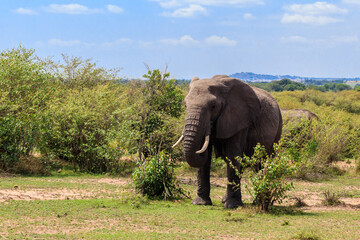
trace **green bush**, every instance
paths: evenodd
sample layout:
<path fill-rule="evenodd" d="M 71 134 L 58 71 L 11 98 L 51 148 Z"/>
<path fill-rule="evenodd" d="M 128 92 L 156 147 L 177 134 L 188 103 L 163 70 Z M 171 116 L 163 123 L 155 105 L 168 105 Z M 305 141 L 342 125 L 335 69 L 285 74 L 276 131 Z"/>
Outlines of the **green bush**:
<path fill-rule="evenodd" d="M 14 165 L 18 161 L 20 157 L 23 152 L 21 145 L 22 140 L 21 137 L 22 122 L 13 117 L 4 117 L 0 119 L 0 153 L 1 151 L 0 158 L 0 169 L 6 171 Z"/>
<path fill-rule="evenodd" d="M 178 133 L 181 132 L 181 122 L 180 117 L 183 115 L 184 109 L 182 105 L 182 101 L 184 97 L 183 93 L 175 84 L 175 80 L 168 80 L 170 73 L 162 73 L 157 69 L 155 70 L 149 70 L 148 73 L 142 76 L 148 79 L 141 87 L 142 91 L 142 102 L 138 105 L 134 106 L 139 114 L 139 121 L 136 128 L 140 131 L 139 148 L 139 154 L 146 157 L 154 155 L 163 150 L 165 150 L 170 153 L 173 153 L 172 145 L 176 140 Z M 179 151 L 178 153 L 174 155 L 179 155 Z"/>
<path fill-rule="evenodd" d="M 168 156 L 165 152 L 160 152 L 159 154 L 146 158 L 145 161 L 138 161 L 138 168 L 134 172 L 132 177 L 137 191 L 151 199 L 177 199 L 183 196 L 186 196 L 185 192 L 179 185 L 174 175 L 174 163 L 172 163 Z"/>
<path fill-rule="evenodd" d="M 44 71 L 46 63 L 36 56 L 34 50 L 28 50 L 20 46 L 20 47 L 9 50 L 6 50 L 0 53 L 0 113 L 0 117 L 9 114 L 16 117 L 27 117 L 29 118 L 45 108 L 47 101 L 52 94 L 52 86 L 49 84 L 51 76 Z"/>
<path fill-rule="evenodd" d="M 48 156 L 55 158 L 59 158 L 73 163 L 75 169 L 78 167 L 81 171 L 94 172 L 110 172 L 117 169 L 120 157 L 126 155 L 136 152 L 136 140 L 137 132 L 131 129 L 132 122 L 128 116 L 134 113 L 129 109 L 122 106 L 122 86 L 109 84 L 110 85 L 100 85 L 96 87 L 84 89 L 80 91 L 75 89 L 59 90 L 64 94 L 62 99 L 57 99 L 49 104 L 48 109 L 42 114 L 42 140 L 41 151 Z"/>
<path fill-rule="evenodd" d="M 62 62 L 55 62 L 49 59 L 46 66 L 46 71 L 51 74 L 52 78 L 55 83 L 58 83 L 65 88 L 76 89 L 92 88 L 102 84 L 106 84 L 112 82 L 120 81 L 121 79 L 118 75 L 120 69 L 107 69 L 102 67 L 98 67 L 97 64 L 90 59 L 84 59 L 80 57 L 70 57 L 66 54 L 62 54 Z"/>
<path fill-rule="evenodd" d="M 355 172 L 358 174 L 360 174 L 360 159 L 359 157 L 356 161 Z"/>
<path fill-rule="evenodd" d="M 302 108 L 307 109 L 313 112 L 319 117 L 319 121 L 306 122 L 306 121 L 293 123 L 289 121 L 284 123 L 283 130 L 283 147 L 284 154 L 297 164 L 299 169 L 294 176 L 306 179 L 316 179 L 325 177 L 328 175 L 341 174 L 342 172 L 333 163 L 349 158 L 356 159 L 359 157 L 360 147 L 360 117 L 356 110 L 360 95 L 354 91 L 345 91 L 336 93 L 332 92 L 324 93 L 313 90 L 291 92 L 272 93 L 277 100 L 281 108 L 289 109 Z"/>
<path fill-rule="evenodd" d="M 29 50 L 20 46 L 17 48 L 6 50 L 0 53 L 0 145 L 1 150 L 0 161 L 0 168 L 6 171 L 12 171 L 14 166 L 19 160 L 21 156 L 28 156 L 35 147 L 39 139 L 39 122 L 38 113 L 44 110 L 49 99 L 52 93 L 52 88 L 49 82 L 51 76 L 44 71 L 46 63 L 35 55 L 34 50 Z"/>
<path fill-rule="evenodd" d="M 314 231 L 310 230 L 306 229 L 308 230 L 304 230 L 300 233 L 296 235 L 297 236 L 291 238 L 290 240 L 319 240 L 321 239 Z"/>
<path fill-rule="evenodd" d="M 252 157 L 245 156 L 237 159 L 243 167 L 249 167 L 254 170 L 249 175 L 247 178 L 247 183 L 246 187 L 254 200 L 254 203 L 260 206 L 261 210 L 265 211 L 269 211 L 269 207 L 273 205 L 276 202 L 281 203 L 283 199 L 287 197 L 286 192 L 294 187 L 293 186 L 292 182 L 288 183 L 287 178 L 291 176 L 296 170 L 296 165 L 295 165 L 279 152 L 280 145 L 276 145 L 276 151 L 278 154 L 274 156 L 268 156 L 264 147 L 259 144 L 254 149 L 254 153 Z M 259 171 L 255 171 L 259 165 L 262 167 Z"/>

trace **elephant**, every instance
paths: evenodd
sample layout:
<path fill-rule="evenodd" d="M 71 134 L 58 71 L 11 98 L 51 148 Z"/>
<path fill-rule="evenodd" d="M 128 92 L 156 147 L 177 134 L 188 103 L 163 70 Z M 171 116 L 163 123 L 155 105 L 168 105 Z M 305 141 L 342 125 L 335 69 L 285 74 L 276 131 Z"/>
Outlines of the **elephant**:
<path fill-rule="evenodd" d="M 194 77 L 190 83 L 188 93 L 185 98 L 186 116 L 185 123 L 181 138 L 172 146 L 174 147 L 184 140 L 184 158 L 191 167 L 197 168 L 197 196 L 191 203 L 198 205 L 213 205 L 210 196 L 210 170 L 212 150 L 214 149 L 215 156 L 224 159 L 227 164 L 227 178 L 228 182 L 225 195 L 222 200 L 225 208 L 236 208 L 243 205 L 240 186 L 241 176 L 235 172 L 242 172 L 242 168 L 235 158 L 239 156 L 252 156 L 254 152 L 254 147 L 259 143 L 264 146 L 269 155 L 274 153 L 273 145 L 280 139 L 282 131 L 282 118 L 279 107 L 276 101 L 268 92 L 250 85 L 238 79 L 223 75 L 216 75 L 209 79 L 201 79 Z"/>
<path fill-rule="evenodd" d="M 314 113 L 306 109 L 290 109 L 292 110 L 286 109 L 281 109 L 281 113 L 283 117 L 284 120 L 284 124 L 286 124 L 289 122 L 299 122 L 304 119 L 311 121 L 314 120 L 319 120 L 319 117 Z"/>
<path fill-rule="evenodd" d="M 292 110 L 285 109 L 281 109 L 284 124 L 283 131 L 283 138 L 286 140 L 283 142 L 292 141 L 296 141 L 298 146 L 302 146 L 303 143 L 311 139 L 312 137 L 311 125 L 314 120 L 319 121 L 319 117 L 314 113 L 306 109 L 290 109 Z M 301 136 L 297 135 L 301 132 Z M 286 147 L 286 144 L 283 146 Z M 296 136 L 296 140 L 295 139 Z"/>

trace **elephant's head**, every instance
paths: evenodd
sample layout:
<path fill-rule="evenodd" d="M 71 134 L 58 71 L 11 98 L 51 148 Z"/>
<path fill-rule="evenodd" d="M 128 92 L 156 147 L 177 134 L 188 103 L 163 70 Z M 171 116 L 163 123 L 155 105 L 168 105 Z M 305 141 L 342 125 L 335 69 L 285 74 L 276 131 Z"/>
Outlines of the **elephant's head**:
<path fill-rule="evenodd" d="M 206 162 L 208 151 L 209 142 L 213 139 L 226 139 L 230 138 L 243 129 L 248 127 L 255 122 L 257 115 L 260 111 L 260 103 L 253 90 L 249 85 L 237 79 L 222 75 L 217 75 L 210 79 L 200 79 L 196 77 L 191 81 L 188 93 L 185 99 L 187 113 L 185 125 L 182 136 L 174 146 L 178 144 L 181 140 L 184 140 L 184 150 L 185 158 L 189 165 L 193 167 L 200 167 Z"/>

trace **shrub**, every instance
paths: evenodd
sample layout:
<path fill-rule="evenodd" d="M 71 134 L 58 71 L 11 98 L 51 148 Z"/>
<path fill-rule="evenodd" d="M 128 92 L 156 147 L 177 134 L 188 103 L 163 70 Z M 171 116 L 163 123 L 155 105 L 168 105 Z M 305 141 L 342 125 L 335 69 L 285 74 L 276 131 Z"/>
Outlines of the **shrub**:
<path fill-rule="evenodd" d="M 133 174 L 133 180 L 137 191 L 151 199 L 175 199 L 179 198 L 183 195 L 186 196 L 184 190 L 179 186 L 177 181 L 174 175 L 174 165 L 164 151 L 159 153 L 159 154 L 146 158 L 145 161 L 139 161 L 138 164 L 139 164 L 138 169 L 135 170 Z"/>
<path fill-rule="evenodd" d="M 341 196 L 339 194 L 329 191 L 331 190 L 327 190 L 323 192 L 324 199 L 322 203 L 325 205 L 330 206 L 334 206 L 339 205 L 343 203 L 340 199 Z"/>
<path fill-rule="evenodd" d="M 247 189 L 252 196 L 255 204 L 260 205 L 261 210 L 265 211 L 269 211 L 269 207 L 273 205 L 276 202 L 281 203 L 283 199 L 287 197 L 286 192 L 294 187 L 293 186 L 292 182 L 288 183 L 286 178 L 291 176 L 296 170 L 296 166 L 287 158 L 281 154 L 279 145 L 276 146 L 276 151 L 279 154 L 275 156 L 268 156 L 264 147 L 259 144 L 254 149 L 254 153 L 252 157 L 248 157 L 246 156 L 238 159 L 241 165 L 245 167 L 249 166 L 253 169 L 256 169 L 259 164 L 262 168 L 258 171 L 252 171 L 248 177 Z"/>
<path fill-rule="evenodd" d="M 291 240 L 319 240 L 321 239 L 317 234 L 310 230 L 305 230 L 303 231 L 295 236 L 296 237 L 292 237 Z"/>
<path fill-rule="evenodd" d="M 167 80 L 171 73 L 163 73 L 157 69 L 155 70 L 150 70 L 143 77 L 148 79 L 142 87 L 143 102 L 136 106 L 135 107 L 139 115 L 139 120 L 137 127 L 140 133 L 139 148 L 140 157 L 143 156 L 147 157 L 156 154 L 164 149 L 171 154 L 173 152 L 172 145 L 176 140 L 176 134 L 182 130 L 179 129 L 180 118 L 185 110 L 182 105 L 182 101 L 184 97 L 182 92 L 175 84 L 175 80 Z"/>
<path fill-rule="evenodd" d="M 46 63 L 37 57 L 34 50 L 29 50 L 21 46 L 10 50 L 6 50 L 0 53 L 0 104 L 0 117 L 10 113 L 14 116 L 20 115 L 29 116 L 36 113 L 44 108 L 48 99 L 52 94 L 52 89 L 49 83 L 50 75 L 46 73 L 44 70 Z"/>
<path fill-rule="evenodd" d="M 98 67 L 91 59 L 84 59 L 80 57 L 70 57 L 66 54 L 62 54 L 62 62 L 55 62 L 49 59 L 47 62 L 46 69 L 48 73 L 50 73 L 54 82 L 58 83 L 64 87 L 72 89 L 79 89 L 90 88 L 95 87 L 99 85 L 117 81 L 121 79 L 118 75 L 120 69 L 107 69 L 102 67 Z"/>
<path fill-rule="evenodd" d="M 52 93 L 52 89 L 49 83 L 50 75 L 44 72 L 44 68 L 46 64 L 34 54 L 34 50 L 29 50 L 21 46 L 17 48 L 6 50 L 0 53 L 0 147 L 1 151 L 0 160 L 0 169 L 7 171 L 12 171 L 14 166 L 19 160 L 21 156 L 28 156 L 36 146 L 39 136 L 38 113 L 44 110 L 47 102 Z"/>
<path fill-rule="evenodd" d="M 341 171 L 334 167 L 333 162 L 350 158 L 357 159 L 360 151 L 360 118 L 358 114 L 353 113 L 358 103 L 357 98 L 360 97 L 355 91 L 346 91 L 335 93 L 331 92 L 325 93 L 313 90 L 308 90 L 304 91 L 273 93 L 278 102 L 280 107 L 289 109 L 298 108 L 304 108 L 310 110 L 318 115 L 320 121 L 314 121 L 310 124 L 305 122 L 298 123 L 284 122 L 283 130 L 284 154 L 293 160 L 300 167 L 296 173 L 296 177 L 308 179 L 316 179 L 328 175 L 341 174 Z M 351 108 L 344 106 L 351 105 Z"/>
<path fill-rule="evenodd" d="M 129 116 L 133 114 L 132 110 L 122 106 L 122 91 L 121 86 L 109 84 L 85 89 L 80 91 L 76 89 L 67 89 L 66 93 L 62 99 L 55 98 L 49 105 L 47 111 L 42 114 L 42 143 L 40 148 L 43 153 L 52 158 L 59 158 L 73 163 L 75 171 L 77 167 L 82 171 L 95 172 L 93 173 L 110 172 L 118 168 L 119 158 L 125 154 L 134 153 L 136 148 L 136 132 L 131 128 L 132 122 Z M 59 89 L 60 94 L 66 91 Z"/>
<path fill-rule="evenodd" d="M 46 176 L 50 175 L 50 165 L 46 158 L 37 156 L 21 156 L 17 162 L 14 165 L 11 171 L 14 173 L 20 174 L 31 175 L 37 175 Z"/>
<path fill-rule="evenodd" d="M 293 196 L 292 199 L 296 201 L 295 202 L 294 206 L 297 207 L 303 207 L 308 206 L 304 201 L 305 196 Z"/>
<path fill-rule="evenodd" d="M 20 157 L 23 152 L 21 145 L 22 139 L 21 132 L 22 126 L 22 122 L 13 117 L 9 116 L 0 118 L 0 153 L 1 151 L 0 158 L 0 169 L 7 171 L 18 161 Z"/>

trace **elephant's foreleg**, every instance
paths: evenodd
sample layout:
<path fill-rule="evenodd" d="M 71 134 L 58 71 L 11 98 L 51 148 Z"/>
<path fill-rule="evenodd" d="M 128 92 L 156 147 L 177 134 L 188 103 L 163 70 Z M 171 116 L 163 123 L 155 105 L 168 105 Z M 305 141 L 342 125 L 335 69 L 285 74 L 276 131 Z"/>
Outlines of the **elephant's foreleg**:
<path fill-rule="evenodd" d="M 222 200 L 223 203 L 226 208 L 236 208 L 243 205 L 243 203 L 241 199 L 241 187 L 240 183 L 242 171 L 241 167 L 238 166 L 238 164 L 231 164 L 231 166 L 228 162 L 227 167 L 227 173 L 228 181 L 226 194 Z M 231 162 L 235 163 L 235 160 Z"/>
<path fill-rule="evenodd" d="M 197 176 L 197 182 L 198 186 L 197 193 L 197 198 L 192 201 L 192 204 L 201 205 L 212 205 L 212 202 L 210 196 L 210 172 L 211 160 L 209 156 L 208 159 L 204 166 L 198 169 Z"/>

